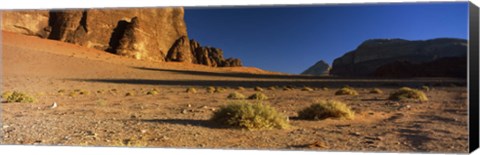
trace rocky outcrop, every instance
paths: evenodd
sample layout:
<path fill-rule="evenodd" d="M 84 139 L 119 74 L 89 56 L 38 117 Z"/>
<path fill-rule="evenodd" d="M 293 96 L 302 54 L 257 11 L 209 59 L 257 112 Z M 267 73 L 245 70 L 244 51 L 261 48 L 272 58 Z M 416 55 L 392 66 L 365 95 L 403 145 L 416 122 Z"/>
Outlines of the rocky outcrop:
<path fill-rule="evenodd" d="M 6 11 L 2 12 L 2 30 L 30 35 L 34 35 L 45 38 L 67 42 L 79 45 L 106 51 L 120 55 L 144 60 L 163 61 L 173 61 L 202 64 L 215 67 L 232 66 L 241 66 L 240 60 L 236 59 L 230 59 L 224 60 L 222 50 L 217 48 L 205 47 L 201 47 L 198 43 L 191 45 L 191 41 L 188 39 L 183 8 L 138 8 L 134 9 L 94 9 L 54 10 L 20 11 Z"/>
<path fill-rule="evenodd" d="M 374 73 L 381 67 L 396 62 L 406 62 L 412 64 L 425 64 L 442 58 L 457 57 L 466 58 L 467 50 L 467 40 L 457 39 L 441 38 L 439 39 L 435 39 L 423 41 L 411 41 L 399 39 L 380 39 L 368 40 L 363 43 L 355 50 L 347 53 L 341 57 L 334 60 L 330 74 L 338 76 L 379 76 L 378 72 Z M 460 70 L 467 68 L 456 68 Z M 411 74 L 406 72 L 403 74 Z M 408 70 L 414 70 L 412 68 Z"/>
<path fill-rule="evenodd" d="M 165 60 L 170 61 L 186 62 L 190 63 L 197 62 L 193 60 L 196 58 L 194 57 L 190 45 L 190 41 L 187 36 L 183 36 L 175 42 L 173 46 L 170 49 Z"/>
<path fill-rule="evenodd" d="M 187 41 L 188 37 L 181 37 L 171 49 L 168 54 L 167 60 L 189 61 L 193 63 L 200 64 L 213 67 L 237 67 L 242 66 L 241 60 L 232 58 L 224 59 L 223 52 L 221 49 L 212 47 L 204 47 L 200 45 L 201 44 L 194 40 Z M 179 57 L 186 57 L 183 59 L 179 59 Z"/>
<path fill-rule="evenodd" d="M 28 35 L 38 36 L 43 38 L 47 38 L 50 33 L 51 29 L 49 23 L 49 10 L 36 10 L 34 11 L 1 11 L 2 17 L 2 22 L 1 24 L 2 30 Z"/>
<path fill-rule="evenodd" d="M 324 76 L 330 75 L 329 74 L 330 68 L 329 64 L 324 61 L 325 60 L 321 60 L 300 74 L 307 75 Z"/>

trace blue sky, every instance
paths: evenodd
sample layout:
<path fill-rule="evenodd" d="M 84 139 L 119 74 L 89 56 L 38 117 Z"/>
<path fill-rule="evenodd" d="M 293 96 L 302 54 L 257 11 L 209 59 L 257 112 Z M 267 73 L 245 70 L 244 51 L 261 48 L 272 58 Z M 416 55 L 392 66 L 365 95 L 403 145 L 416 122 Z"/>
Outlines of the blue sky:
<path fill-rule="evenodd" d="M 267 70 L 298 74 L 322 59 L 331 64 L 333 60 L 354 49 L 365 40 L 379 38 L 398 38 L 410 40 L 422 40 L 442 37 L 467 39 L 468 29 L 468 3 L 464 2 L 455 3 L 415 3 L 393 4 L 367 4 L 292 6 L 262 6 L 240 7 L 185 8 L 185 18 L 189 37 L 198 41 L 203 45 L 211 46 L 223 49 L 226 58 L 231 57 L 241 58 L 245 66 L 252 66 Z"/>

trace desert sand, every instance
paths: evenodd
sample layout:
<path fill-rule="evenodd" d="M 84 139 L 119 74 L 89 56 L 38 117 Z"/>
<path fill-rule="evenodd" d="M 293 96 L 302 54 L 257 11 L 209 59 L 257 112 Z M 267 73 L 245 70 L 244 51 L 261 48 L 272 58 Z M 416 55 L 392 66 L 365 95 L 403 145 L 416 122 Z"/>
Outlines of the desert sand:
<path fill-rule="evenodd" d="M 36 98 L 35 103 L 2 103 L 2 144 L 45 145 L 118 146 L 186 148 L 256 149 L 354 151 L 411 152 L 468 152 L 467 102 L 466 80 L 447 78 L 383 79 L 357 79 L 292 75 L 266 71 L 252 67 L 239 67 L 215 68 L 199 65 L 170 62 L 155 62 L 143 61 L 122 57 L 105 52 L 66 43 L 6 32 L 2 34 L 2 91 L 20 91 L 30 94 Z M 222 106 L 235 100 L 227 99 L 228 94 L 236 91 L 246 95 L 253 95 L 255 86 L 264 87 L 264 92 L 270 99 L 263 101 L 290 117 L 291 128 L 282 130 L 278 129 L 253 131 L 238 129 L 224 128 L 209 120 L 215 110 Z M 356 112 L 356 117 L 352 120 L 329 119 L 317 121 L 300 120 L 296 118 L 298 111 L 317 101 L 326 99 L 339 100 L 349 105 Z M 425 92 L 430 100 L 425 102 L 411 101 L 391 101 L 387 99 L 390 93 L 404 86 L 419 88 L 425 85 L 430 86 L 431 90 Z M 335 91 L 345 85 L 349 85 L 359 91 L 359 96 L 335 96 Z M 226 91 L 218 93 L 207 93 L 206 88 L 210 86 L 225 87 Z M 382 89 L 384 94 L 369 94 L 373 87 Z M 314 87 L 315 91 L 301 91 L 302 86 Z M 184 91 L 192 86 L 198 93 L 188 93 Z M 148 90 L 157 89 L 159 94 L 147 95 Z M 295 89 L 285 91 L 280 88 L 289 85 Z M 84 91 L 84 94 L 70 94 L 76 90 Z M 265 89 L 271 86 L 279 86 L 274 90 Z M 56 108 L 49 108 L 54 102 L 58 104 Z M 246 90 L 236 90 L 240 86 Z"/>

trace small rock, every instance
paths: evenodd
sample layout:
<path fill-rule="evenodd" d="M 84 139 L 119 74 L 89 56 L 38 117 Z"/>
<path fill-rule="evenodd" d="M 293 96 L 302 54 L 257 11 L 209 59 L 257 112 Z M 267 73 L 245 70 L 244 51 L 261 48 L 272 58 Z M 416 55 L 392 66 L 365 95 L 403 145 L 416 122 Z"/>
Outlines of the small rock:
<path fill-rule="evenodd" d="M 212 111 L 216 111 L 216 109 L 214 108 L 209 109 Z"/>
<path fill-rule="evenodd" d="M 370 112 L 367 114 L 371 115 L 374 115 L 374 112 Z"/>
<path fill-rule="evenodd" d="M 209 107 L 207 106 L 202 106 L 202 108 L 207 109 Z"/>
<path fill-rule="evenodd" d="M 188 104 L 187 107 L 192 107 L 192 105 L 190 104 Z"/>
<path fill-rule="evenodd" d="M 181 113 L 184 114 L 186 114 L 188 111 L 185 109 L 183 109 Z"/>
<path fill-rule="evenodd" d="M 147 130 L 141 130 L 142 135 L 143 134 L 147 132 Z"/>
<path fill-rule="evenodd" d="M 5 129 L 11 126 L 8 125 L 4 125 L 3 124 L 2 129 Z"/>

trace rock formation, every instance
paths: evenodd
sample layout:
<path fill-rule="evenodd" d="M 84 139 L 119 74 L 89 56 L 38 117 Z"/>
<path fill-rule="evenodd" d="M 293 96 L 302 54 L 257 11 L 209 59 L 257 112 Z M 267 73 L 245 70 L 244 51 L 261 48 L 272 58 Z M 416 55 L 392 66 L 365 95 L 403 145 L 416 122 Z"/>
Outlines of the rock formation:
<path fill-rule="evenodd" d="M 215 67 L 232 66 L 239 66 L 240 60 L 229 60 L 227 64 L 223 58 L 223 53 L 220 49 L 212 48 L 201 48 L 199 45 L 194 48 L 190 44 L 187 34 L 183 8 L 137 8 L 133 9 L 93 9 L 53 10 L 17 11 L 2 11 L 2 30 L 30 35 L 67 42 L 87 47 L 106 51 L 124 56 L 145 60 L 160 61 L 176 61 L 188 63 L 197 63 Z M 197 60 L 198 56 L 202 54 L 207 57 Z M 205 51 L 196 49 L 208 49 Z M 198 54 L 197 51 L 203 51 Z"/>
<path fill-rule="evenodd" d="M 407 69 L 397 74 L 415 75 L 409 72 L 414 72 L 415 67 L 420 67 L 417 65 L 426 64 L 442 58 L 460 58 L 465 59 L 466 64 L 467 46 L 467 40 L 457 39 L 439 38 L 441 39 L 436 39 L 421 41 L 411 41 L 399 39 L 380 39 L 368 40 L 363 43 L 355 50 L 347 53 L 341 57 L 334 60 L 330 74 L 338 76 L 385 76 L 381 73 L 386 73 L 384 68 L 377 72 L 377 70 L 385 65 L 392 65 L 392 63 L 399 62 L 413 64 Z M 467 69 L 459 67 L 458 70 Z M 395 69 L 389 72 L 397 72 Z M 447 75 L 451 77 L 456 75 Z M 444 72 L 442 71 L 434 71 L 437 72 Z M 391 75 L 395 74 L 389 73 Z"/>
<path fill-rule="evenodd" d="M 180 61 L 186 61 L 198 64 L 202 64 L 207 66 L 218 67 L 233 67 L 242 66 L 241 60 L 233 58 L 224 59 L 222 50 L 218 48 L 208 47 L 204 47 L 200 45 L 201 44 L 194 40 L 186 41 L 189 39 L 186 37 L 181 37 L 172 47 L 167 56 L 167 60 Z M 188 59 L 182 59 L 182 57 L 186 57 Z"/>
<path fill-rule="evenodd" d="M 329 64 L 324 61 L 325 60 L 321 60 L 300 74 L 307 75 L 325 76 L 329 75 L 330 68 Z"/>

